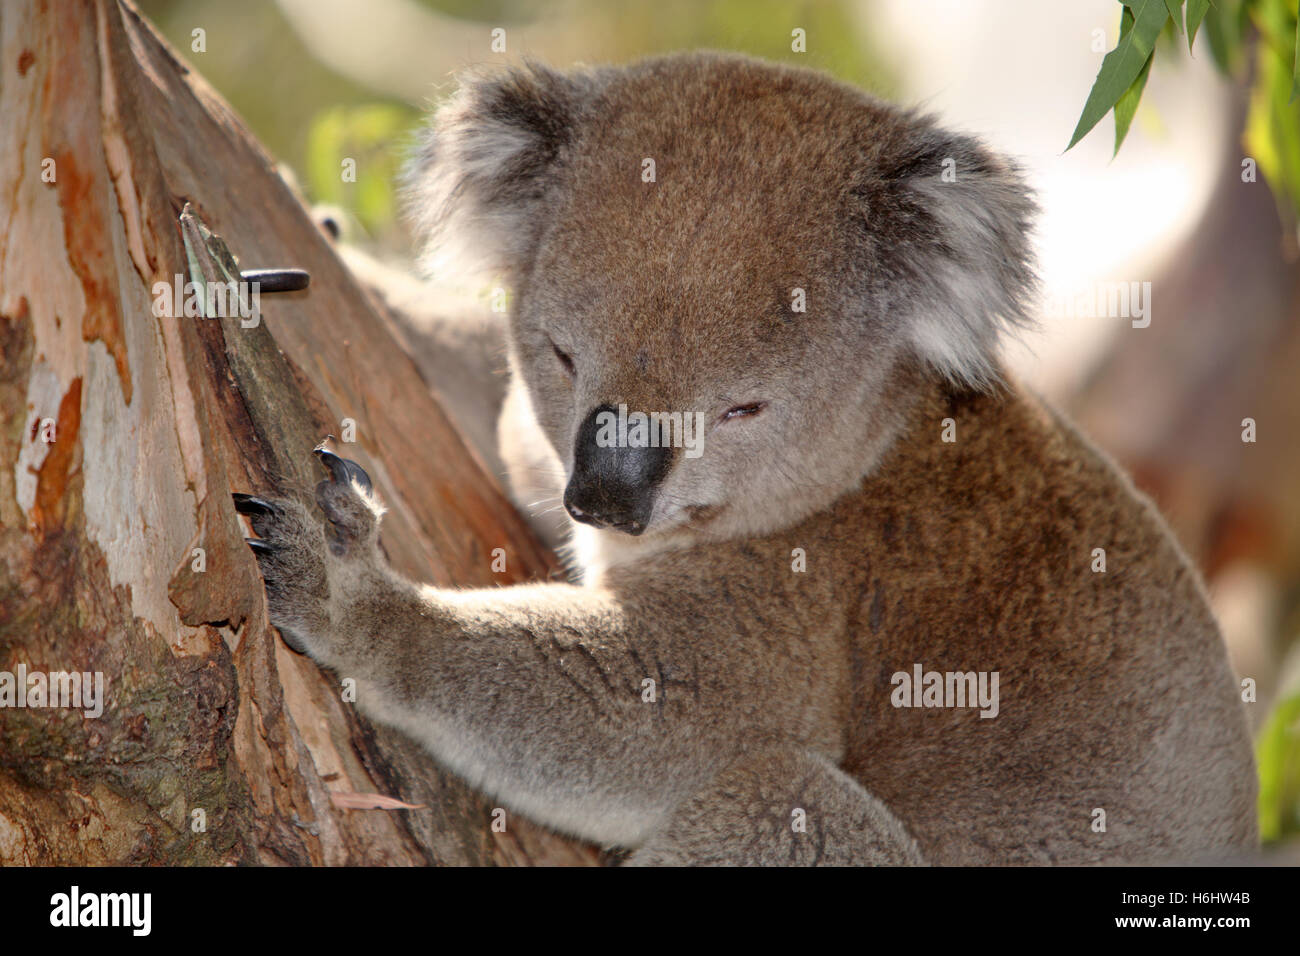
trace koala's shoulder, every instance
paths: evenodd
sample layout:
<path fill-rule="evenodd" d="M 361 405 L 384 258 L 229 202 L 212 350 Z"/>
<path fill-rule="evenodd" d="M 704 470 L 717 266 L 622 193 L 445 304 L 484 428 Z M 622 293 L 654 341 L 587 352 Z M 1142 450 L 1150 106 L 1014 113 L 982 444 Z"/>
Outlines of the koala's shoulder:
<path fill-rule="evenodd" d="M 1124 529 L 1163 537 L 1164 527 L 1148 498 L 1138 491 L 1116 463 L 1084 437 L 1066 417 L 1046 401 L 1012 383 L 991 392 L 942 390 L 921 402 L 911 416 L 909 428 L 867 483 L 874 494 L 904 510 L 926 509 L 937 519 L 969 514 L 985 520 L 990 539 L 1003 538 L 1017 527 L 1055 524 L 1086 537 Z"/>
<path fill-rule="evenodd" d="M 840 591 L 866 602 L 862 614 L 904 604 L 930 630 L 1004 626 L 1008 606 L 1035 607 L 1036 624 L 1069 630 L 1071 617 L 1099 615 L 1107 610 L 1130 617 L 1158 617 L 1170 601 L 1182 601 L 1213 630 L 1194 571 L 1155 506 L 1105 454 L 1093 446 L 1064 416 L 1036 397 L 1012 386 L 991 393 L 938 390 L 913 410 L 906 428 L 860 488 L 800 525 L 746 547 L 788 567 L 791 548 L 802 547 L 822 571 L 833 568 Z"/>

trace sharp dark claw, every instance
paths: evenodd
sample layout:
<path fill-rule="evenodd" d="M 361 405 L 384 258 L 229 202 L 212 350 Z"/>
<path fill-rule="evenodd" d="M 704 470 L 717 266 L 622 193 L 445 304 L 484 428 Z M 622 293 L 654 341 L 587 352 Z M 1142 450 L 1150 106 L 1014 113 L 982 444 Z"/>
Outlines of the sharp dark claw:
<path fill-rule="evenodd" d="M 318 446 L 314 451 L 318 459 L 329 472 L 333 480 L 338 483 L 346 484 L 354 480 L 367 492 L 372 491 L 372 483 L 367 473 L 356 462 L 339 457 L 324 447 Z"/>
<path fill-rule="evenodd" d="M 256 538 L 246 538 L 245 542 L 255 554 L 264 555 L 269 555 L 273 553 L 275 549 L 262 539 Z"/>
<path fill-rule="evenodd" d="M 317 456 L 318 460 L 328 471 L 335 482 L 343 482 L 347 480 L 347 474 L 343 459 L 323 447 L 317 447 L 313 453 Z"/>
<path fill-rule="evenodd" d="M 269 502 L 251 495 L 240 493 L 233 493 L 232 496 L 238 513 L 251 516 L 270 515 L 277 513 L 276 507 Z"/>

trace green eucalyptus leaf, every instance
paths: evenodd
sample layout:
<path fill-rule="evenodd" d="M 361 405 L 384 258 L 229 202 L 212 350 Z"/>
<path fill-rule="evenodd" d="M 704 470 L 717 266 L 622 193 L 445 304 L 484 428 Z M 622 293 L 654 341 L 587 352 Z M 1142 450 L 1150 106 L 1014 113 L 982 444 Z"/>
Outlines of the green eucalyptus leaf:
<path fill-rule="evenodd" d="M 1295 695 L 1277 702 L 1257 737 L 1256 754 L 1260 784 L 1258 793 L 1260 833 L 1263 842 L 1271 842 L 1297 830 L 1300 819 L 1300 695 Z"/>
<path fill-rule="evenodd" d="M 1282 220 L 1291 228 L 1300 220 L 1300 104 L 1292 99 L 1294 84 L 1293 54 L 1290 48 L 1290 11 L 1279 0 L 1272 6 L 1261 4 L 1256 19 L 1260 40 L 1256 47 L 1255 73 L 1245 131 L 1245 145 L 1275 195 Z"/>
<path fill-rule="evenodd" d="M 1296 39 L 1293 51 L 1293 62 L 1292 85 L 1289 102 L 1293 102 L 1300 93 L 1300 13 L 1299 11 L 1297 16 Z"/>
<path fill-rule="evenodd" d="M 1187 0 L 1186 17 L 1186 32 L 1188 40 L 1188 50 L 1191 51 L 1193 42 L 1210 6 L 1210 0 Z"/>
<path fill-rule="evenodd" d="M 1154 60 L 1154 54 L 1147 61 L 1137 78 L 1116 104 L 1114 109 L 1115 121 L 1115 142 L 1113 155 L 1117 155 L 1130 127 Z"/>
<path fill-rule="evenodd" d="M 1121 22 L 1121 34 L 1117 47 L 1105 56 L 1099 73 L 1089 94 L 1067 150 L 1079 142 L 1119 101 L 1133 86 L 1149 63 L 1158 37 L 1170 16 L 1162 0 L 1124 0 L 1124 16 Z"/>
<path fill-rule="evenodd" d="M 1179 33 L 1183 33 L 1183 12 L 1182 10 L 1183 0 L 1165 0 L 1165 5 L 1172 20 L 1175 28 Z"/>

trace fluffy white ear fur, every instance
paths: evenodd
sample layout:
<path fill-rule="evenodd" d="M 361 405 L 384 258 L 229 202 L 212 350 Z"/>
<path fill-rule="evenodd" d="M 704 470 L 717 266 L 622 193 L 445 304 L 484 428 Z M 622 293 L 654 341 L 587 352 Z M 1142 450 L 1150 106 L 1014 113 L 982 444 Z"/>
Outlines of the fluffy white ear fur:
<path fill-rule="evenodd" d="M 875 268 L 890 279 L 884 298 L 916 355 L 955 383 L 986 388 L 997 379 L 999 341 L 1005 332 L 1031 326 L 1030 311 L 1036 285 L 1028 234 L 1035 207 L 1015 167 L 992 154 L 974 139 L 946 132 L 925 117 L 907 117 L 914 124 L 883 162 L 888 168 L 863 171 L 870 181 L 861 192 L 871 210 L 867 223 Z M 503 72 L 468 74 L 458 91 L 439 111 L 407 169 L 405 195 L 416 235 L 423 239 L 421 262 L 426 272 L 439 283 L 469 286 L 491 275 L 511 279 L 528 265 L 549 212 L 558 160 L 574 140 L 579 120 L 603 81 L 600 71 L 560 73 L 532 64 Z"/>
<path fill-rule="evenodd" d="M 978 141 L 929 129 L 905 187 L 925 214 L 929 233 L 915 250 L 922 258 L 912 271 L 915 281 L 905 328 L 917 355 L 953 382 L 982 389 L 993 384 L 998 376 L 998 347 L 1004 334 L 1032 327 L 1037 283 L 1029 235 L 1036 208 L 1017 168 L 987 152 Z M 944 159 L 951 174 L 944 179 Z"/>
<path fill-rule="evenodd" d="M 510 273 L 524 265 L 537 236 L 556 158 L 571 138 L 585 77 L 560 74 L 532 64 L 505 72 L 464 75 L 458 92 L 439 110 L 406 171 L 405 198 L 415 232 L 422 240 L 421 264 L 432 278 L 458 283 L 489 274 Z"/>

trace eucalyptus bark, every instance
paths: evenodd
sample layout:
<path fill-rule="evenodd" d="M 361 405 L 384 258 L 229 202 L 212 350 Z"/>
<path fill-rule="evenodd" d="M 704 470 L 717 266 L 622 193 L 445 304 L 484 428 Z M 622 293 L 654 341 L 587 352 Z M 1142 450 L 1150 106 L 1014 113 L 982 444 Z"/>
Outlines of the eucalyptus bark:
<path fill-rule="evenodd" d="M 108 0 L 22 0 L 0 7 L 0 672 L 103 672 L 105 707 L 97 719 L 72 708 L 0 707 L 0 864 L 373 864 L 593 863 L 597 852 L 507 814 L 505 832 L 493 832 L 493 805 L 438 767 L 409 739 L 361 719 L 336 678 L 288 650 L 267 623 L 261 581 L 229 493 L 309 490 L 319 478 L 310 451 L 319 438 L 355 427 L 355 442 L 340 449 L 364 465 L 390 507 L 383 540 L 395 568 L 442 585 L 494 586 L 556 574 L 555 565 L 460 438 L 400 344 L 391 319 L 358 285 L 265 154 L 223 100 L 182 64 L 131 6 Z M 294 266 L 311 273 L 309 289 L 263 299 L 260 322 L 157 314 L 155 286 L 191 274 L 178 221 L 186 202 L 228 245 L 243 269 Z M 421 809 L 347 810 L 358 794 L 390 796 Z"/>

